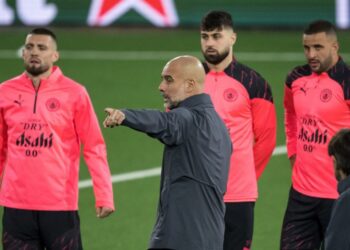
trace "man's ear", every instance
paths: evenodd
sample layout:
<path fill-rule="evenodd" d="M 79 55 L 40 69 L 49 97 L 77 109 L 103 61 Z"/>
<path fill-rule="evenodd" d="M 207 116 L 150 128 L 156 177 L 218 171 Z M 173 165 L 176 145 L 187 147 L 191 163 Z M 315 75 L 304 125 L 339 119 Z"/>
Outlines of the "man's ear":
<path fill-rule="evenodd" d="M 339 44 L 336 40 L 335 42 L 333 42 L 332 46 L 336 53 L 338 53 L 339 48 Z"/>
<path fill-rule="evenodd" d="M 60 56 L 58 51 L 55 51 L 53 54 L 53 61 L 54 63 L 58 61 Z"/>
<path fill-rule="evenodd" d="M 233 46 L 236 42 L 237 38 L 237 34 L 234 32 L 233 31 L 231 35 L 231 39 L 232 43 L 231 41 L 232 45 L 230 46 Z"/>
<path fill-rule="evenodd" d="M 186 83 L 185 87 L 186 85 L 186 92 L 192 92 L 195 87 L 195 83 L 196 84 L 194 80 L 192 79 L 187 79 L 185 85 Z"/>

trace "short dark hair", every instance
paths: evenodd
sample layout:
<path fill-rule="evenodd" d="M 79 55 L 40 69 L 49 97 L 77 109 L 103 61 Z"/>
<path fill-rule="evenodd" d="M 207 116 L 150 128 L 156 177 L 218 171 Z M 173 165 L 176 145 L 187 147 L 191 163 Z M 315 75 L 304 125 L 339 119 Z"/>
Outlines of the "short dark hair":
<path fill-rule="evenodd" d="M 333 137 L 330 142 L 328 146 L 328 153 L 330 156 L 334 156 L 336 160 L 336 168 L 341 169 L 347 177 L 348 176 L 350 175 L 350 129 L 348 128 L 344 128 L 337 132 Z"/>
<path fill-rule="evenodd" d="M 216 11 L 211 11 L 204 16 L 201 21 L 201 27 L 200 25 L 201 30 L 206 31 L 212 31 L 216 29 L 220 30 L 224 28 L 231 28 L 233 31 L 233 20 L 231 16 L 228 12 L 215 10 Z"/>
<path fill-rule="evenodd" d="M 310 35 L 323 32 L 324 32 L 328 35 L 332 35 L 336 36 L 336 28 L 331 22 L 324 20 L 316 20 L 308 25 L 305 29 L 303 34 Z"/>
<path fill-rule="evenodd" d="M 41 35 L 45 35 L 50 36 L 57 44 L 57 38 L 53 31 L 50 30 L 46 28 L 36 28 L 32 30 L 27 34 L 30 35 L 28 34 Z"/>

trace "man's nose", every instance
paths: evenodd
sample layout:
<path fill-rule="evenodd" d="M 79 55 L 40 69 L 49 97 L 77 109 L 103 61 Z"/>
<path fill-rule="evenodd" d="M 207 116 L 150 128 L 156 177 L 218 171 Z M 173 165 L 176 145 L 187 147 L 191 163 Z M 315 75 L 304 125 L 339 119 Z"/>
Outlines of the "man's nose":
<path fill-rule="evenodd" d="M 208 47 L 212 47 L 214 44 L 214 39 L 210 37 L 206 40 L 205 41 L 205 46 Z"/>
<path fill-rule="evenodd" d="M 165 85 L 163 81 L 162 81 L 159 86 L 158 88 L 160 92 L 164 92 L 165 88 Z"/>
<path fill-rule="evenodd" d="M 317 54 L 316 50 L 314 49 L 310 49 L 307 53 L 308 58 L 314 58 Z"/>
<path fill-rule="evenodd" d="M 30 51 L 30 54 L 33 55 L 37 55 L 39 51 L 39 49 L 34 46 Z"/>

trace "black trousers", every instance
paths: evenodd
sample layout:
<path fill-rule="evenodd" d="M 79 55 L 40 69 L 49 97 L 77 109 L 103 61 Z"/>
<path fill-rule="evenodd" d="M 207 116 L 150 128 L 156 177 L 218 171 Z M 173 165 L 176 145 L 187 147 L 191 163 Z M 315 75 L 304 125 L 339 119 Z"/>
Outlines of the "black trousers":
<path fill-rule="evenodd" d="M 254 218 L 254 210 L 255 202 L 235 202 L 233 203 L 226 203 L 225 222 L 225 226 L 224 245 L 223 250 L 235 250 L 250 249 L 252 241 L 253 234 Z"/>
<path fill-rule="evenodd" d="M 280 249 L 285 250 L 312 250 L 319 249 L 324 238 L 327 227 L 329 222 L 333 204 L 335 199 L 316 198 L 304 195 L 292 188 L 291 188 L 287 207 L 284 218 L 281 235 Z"/>
<path fill-rule="evenodd" d="M 2 244 L 4 250 L 23 250 L 21 249 L 30 250 L 60 250 L 64 249 L 69 250 L 82 250 L 82 245 L 80 231 L 80 221 L 77 211 L 39 211 L 16 209 L 4 207 L 3 222 Z"/>

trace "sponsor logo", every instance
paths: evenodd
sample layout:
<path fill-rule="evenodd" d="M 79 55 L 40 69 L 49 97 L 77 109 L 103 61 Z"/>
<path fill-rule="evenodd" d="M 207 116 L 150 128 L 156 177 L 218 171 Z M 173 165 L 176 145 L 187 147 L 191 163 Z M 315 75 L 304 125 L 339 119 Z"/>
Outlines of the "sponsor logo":
<path fill-rule="evenodd" d="M 224 99 L 229 102 L 233 102 L 237 99 L 238 95 L 236 90 L 232 88 L 228 88 L 230 89 L 226 89 L 223 94 Z"/>
<path fill-rule="evenodd" d="M 15 142 L 16 146 L 22 148 L 26 157 L 37 157 L 41 152 L 41 150 L 45 148 L 50 149 L 53 145 L 53 133 L 47 132 L 43 132 L 48 129 L 48 124 L 42 123 L 38 120 L 29 120 L 31 121 L 21 123 L 22 129 L 23 127 L 23 132 L 17 137 Z"/>
<path fill-rule="evenodd" d="M 22 106 L 22 104 L 24 100 L 22 98 L 21 94 L 19 94 L 17 99 L 13 101 L 15 102 L 13 103 L 15 103 L 19 106 Z"/>
<path fill-rule="evenodd" d="M 144 17 L 156 26 L 162 27 L 171 26 L 176 26 L 178 23 L 178 17 L 175 6 L 172 0 L 104 0 L 92 0 L 91 3 L 88 18 L 88 24 L 91 26 L 105 26 L 109 25 L 126 13 L 132 9 L 134 10 Z"/>
<path fill-rule="evenodd" d="M 43 133 L 41 133 L 37 136 L 28 135 L 24 132 L 17 138 L 16 143 L 16 145 L 19 146 L 28 147 L 39 148 L 51 148 L 52 145 L 53 135 L 52 133 L 47 136 Z"/>
<path fill-rule="evenodd" d="M 300 130 L 299 130 L 297 139 L 301 141 L 303 144 L 303 150 L 307 152 L 313 152 L 315 148 L 318 145 L 323 145 L 327 144 L 329 136 L 328 131 L 327 129 L 321 128 L 325 126 L 320 126 L 324 123 L 322 121 L 312 116 L 305 116 L 300 119 Z"/>
<path fill-rule="evenodd" d="M 329 89 L 323 89 L 320 94 L 320 100 L 323 102 L 329 102 L 332 98 L 332 91 Z"/>
<path fill-rule="evenodd" d="M 316 87 L 318 86 L 307 81 L 305 82 L 303 82 L 303 86 L 300 87 L 299 90 L 304 93 L 305 97 L 307 95 L 309 90 L 312 89 L 318 88 Z"/>
<path fill-rule="evenodd" d="M 58 99 L 54 98 L 51 98 L 46 101 L 46 106 L 49 111 L 53 112 L 59 110 L 60 106 L 60 103 Z"/>
<path fill-rule="evenodd" d="M 301 91 L 306 95 L 307 92 L 305 88 L 304 90 L 304 87 L 301 87 L 300 90 Z"/>

